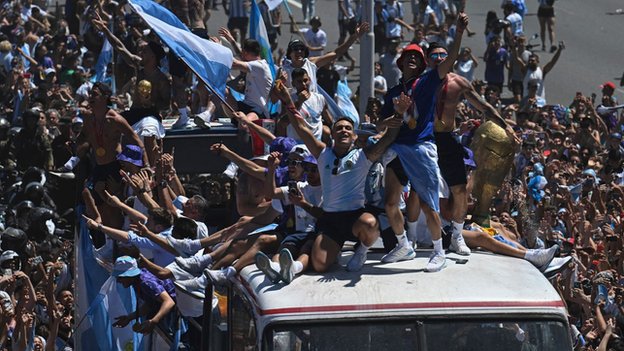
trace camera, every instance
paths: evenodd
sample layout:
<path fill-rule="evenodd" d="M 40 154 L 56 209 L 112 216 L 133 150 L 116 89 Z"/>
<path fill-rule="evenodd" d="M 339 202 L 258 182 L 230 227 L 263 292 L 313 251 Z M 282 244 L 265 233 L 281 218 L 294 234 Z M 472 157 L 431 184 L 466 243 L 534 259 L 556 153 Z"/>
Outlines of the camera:
<path fill-rule="evenodd" d="M 297 195 L 299 191 L 297 185 L 297 183 L 298 182 L 290 180 L 292 181 L 288 181 L 288 193 L 292 195 Z"/>

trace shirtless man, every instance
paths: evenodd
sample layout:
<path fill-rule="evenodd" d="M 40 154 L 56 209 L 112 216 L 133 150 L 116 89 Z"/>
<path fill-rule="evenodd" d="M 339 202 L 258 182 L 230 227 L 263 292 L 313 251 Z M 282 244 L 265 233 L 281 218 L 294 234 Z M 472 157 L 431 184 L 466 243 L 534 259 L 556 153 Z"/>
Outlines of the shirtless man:
<path fill-rule="evenodd" d="M 165 53 L 161 45 L 153 41 L 147 42 L 144 41 L 139 44 L 139 55 L 132 54 L 125 46 L 109 29 L 105 21 L 98 17 L 91 20 L 92 24 L 100 31 L 104 33 L 115 50 L 119 52 L 124 59 L 128 64 L 136 69 L 136 83 L 145 80 L 149 81 L 152 85 L 151 100 L 159 111 L 168 109 L 170 104 L 171 88 L 168 77 L 159 69 L 160 60 L 164 57 Z"/>
<path fill-rule="evenodd" d="M 463 95 L 471 105 L 484 114 L 485 118 L 493 121 L 506 130 L 510 137 L 517 141 L 513 129 L 504 121 L 495 108 L 483 100 L 474 89 L 468 80 L 454 73 L 448 73 L 440 85 L 438 92 L 435 110 L 434 132 L 438 155 L 438 162 L 442 176 L 447 183 L 453 196 L 452 207 L 452 235 L 461 235 L 467 210 L 468 193 L 466 189 L 467 177 L 464 165 L 464 149 L 453 133 L 455 129 L 455 119 L 457 106 Z M 432 69 L 437 69 L 438 65 L 446 60 L 448 53 L 445 48 L 436 43 L 432 43 L 427 50 L 427 64 Z M 451 250 L 464 255 L 470 255 L 470 249 L 461 241 L 452 240 L 451 245 Z"/>
<path fill-rule="evenodd" d="M 128 123 L 121 115 L 108 107 L 112 91 L 105 83 L 95 83 L 89 94 L 89 107 L 81 112 L 84 117 L 84 126 L 77 142 L 78 145 L 88 145 L 94 152 L 96 165 L 92 173 L 92 181 L 98 202 L 98 206 L 105 224 L 117 228 L 123 223 L 123 218 L 120 213 L 109 206 L 102 200 L 107 199 L 104 191 L 108 190 L 110 194 L 116 194 L 121 183 L 120 166 L 117 156 L 121 151 L 121 139 L 122 135 L 144 150 L 144 146 L 141 140 Z"/>

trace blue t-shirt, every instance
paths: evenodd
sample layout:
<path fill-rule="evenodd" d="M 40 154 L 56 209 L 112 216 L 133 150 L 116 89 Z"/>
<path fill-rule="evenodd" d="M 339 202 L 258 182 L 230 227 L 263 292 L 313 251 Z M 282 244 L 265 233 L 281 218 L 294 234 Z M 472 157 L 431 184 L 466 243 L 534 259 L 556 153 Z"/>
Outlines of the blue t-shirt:
<path fill-rule="evenodd" d="M 433 124 L 435 116 L 436 101 L 438 88 L 442 81 L 440 78 L 437 70 L 430 70 L 419 77 L 415 87 L 411 93 L 411 97 L 414 102 L 415 108 L 413 112 L 417 122 L 414 129 L 409 128 L 407 122 L 409 119 L 405 116 L 406 122 L 400 128 L 399 133 L 395 141 L 396 144 L 415 145 L 424 142 L 434 140 L 433 129 Z M 393 112 L 393 104 L 392 99 L 406 89 L 409 94 L 413 83 L 413 79 L 402 86 L 401 84 L 394 88 L 386 95 L 384 107 L 382 111 L 382 116 L 389 117 Z M 392 92 L 394 96 L 389 93 Z"/>

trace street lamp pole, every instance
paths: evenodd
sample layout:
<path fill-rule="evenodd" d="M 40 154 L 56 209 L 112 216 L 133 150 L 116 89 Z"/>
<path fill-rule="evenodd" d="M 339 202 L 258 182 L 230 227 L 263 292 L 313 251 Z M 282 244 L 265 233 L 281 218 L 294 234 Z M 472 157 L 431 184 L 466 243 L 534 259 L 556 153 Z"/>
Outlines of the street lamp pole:
<path fill-rule="evenodd" d="M 367 104 L 369 97 L 374 96 L 374 86 L 373 82 L 374 74 L 374 34 L 373 30 L 374 24 L 374 0 L 363 0 L 363 7 L 362 20 L 367 22 L 371 25 L 368 33 L 361 37 L 360 54 L 360 78 L 359 101 L 360 122 L 363 122 Z"/>

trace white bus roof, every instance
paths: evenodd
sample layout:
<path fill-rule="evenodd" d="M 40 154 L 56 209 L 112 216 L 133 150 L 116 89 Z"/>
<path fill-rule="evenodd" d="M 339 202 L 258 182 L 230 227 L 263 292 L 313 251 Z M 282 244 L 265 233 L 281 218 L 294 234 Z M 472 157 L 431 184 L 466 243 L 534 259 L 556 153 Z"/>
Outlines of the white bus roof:
<path fill-rule="evenodd" d="M 328 273 L 309 273 L 296 277 L 290 285 L 273 284 L 253 265 L 243 269 L 238 282 L 254 302 L 257 314 L 264 317 L 266 324 L 270 320 L 303 320 L 351 317 L 376 317 L 427 315 L 469 314 L 543 313 L 547 311 L 563 316 L 565 312 L 564 305 L 556 291 L 542 274 L 526 260 L 478 252 L 466 257 L 447 253 L 447 268 L 433 274 L 424 272 L 430 251 L 418 251 L 416 260 L 385 264 L 380 263 L 381 253 L 369 254 L 367 263 L 360 272 L 348 272 L 338 266 Z M 350 253 L 343 253 L 340 262 L 343 267 L 350 257 Z M 468 258 L 467 264 L 457 264 L 455 259 Z"/>

